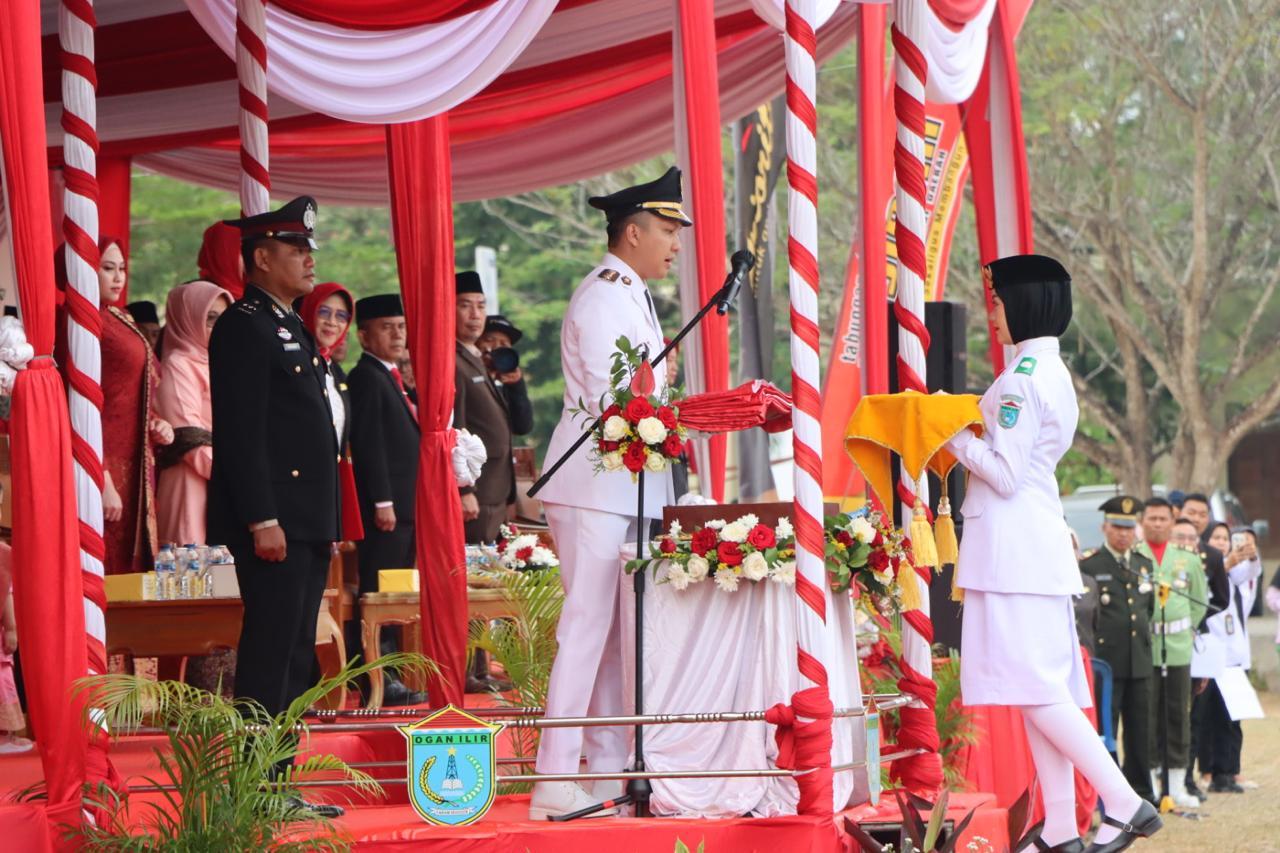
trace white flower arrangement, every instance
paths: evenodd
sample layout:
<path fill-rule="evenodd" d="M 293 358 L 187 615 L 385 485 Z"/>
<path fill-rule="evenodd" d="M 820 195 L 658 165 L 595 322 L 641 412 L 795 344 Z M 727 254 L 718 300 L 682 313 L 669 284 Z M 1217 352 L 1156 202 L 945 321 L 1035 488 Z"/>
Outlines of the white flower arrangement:
<path fill-rule="evenodd" d="M 769 574 L 769 566 L 767 561 L 762 553 L 757 551 L 750 553 L 743 559 L 742 568 L 742 574 L 746 579 L 754 582 L 765 579 Z"/>
<path fill-rule="evenodd" d="M 626 419 L 617 415 L 613 415 L 608 418 L 605 423 L 603 429 L 603 434 L 605 439 L 611 441 L 619 441 L 627 435 L 629 429 L 629 425 Z"/>
<path fill-rule="evenodd" d="M 666 470 L 668 466 L 668 459 L 664 456 L 655 453 L 651 453 L 646 457 L 644 466 L 647 471 L 655 473 L 660 473 Z"/>
<path fill-rule="evenodd" d="M 739 584 L 739 573 L 731 569 L 721 569 L 715 572 L 714 578 L 714 582 L 719 589 L 726 592 L 733 592 L 737 591 Z"/>
<path fill-rule="evenodd" d="M 749 527 L 739 521 L 726 524 L 722 527 L 720 533 L 720 538 L 724 541 L 739 543 L 745 542 L 750 529 Z"/>
<path fill-rule="evenodd" d="M 649 416 L 641 419 L 636 427 L 639 437 L 647 444 L 653 445 L 665 441 L 669 431 L 657 417 Z"/>

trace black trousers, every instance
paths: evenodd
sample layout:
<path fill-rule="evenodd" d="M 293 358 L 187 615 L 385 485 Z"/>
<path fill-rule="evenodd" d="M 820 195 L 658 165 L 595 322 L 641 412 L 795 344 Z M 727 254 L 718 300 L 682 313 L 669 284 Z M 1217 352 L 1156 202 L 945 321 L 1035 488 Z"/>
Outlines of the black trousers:
<path fill-rule="evenodd" d="M 359 593 L 378 592 L 378 572 L 383 569 L 396 569 L 413 568 L 416 562 L 415 547 L 415 524 L 411 514 L 407 519 L 398 517 L 396 527 L 390 532 L 379 531 L 372 523 L 372 518 L 365 520 L 365 538 L 357 544 L 359 568 Z"/>
<path fill-rule="evenodd" d="M 1154 801 L 1155 795 L 1151 788 L 1150 731 L 1152 717 L 1151 704 L 1152 678 L 1115 678 L 1113 682 L 1112 703 L 1112 730 L 1120 734 L 1122 751 L 1122 770 L 1130 785 L 1139 796 L 1149 801 Z"/>
<path fill-rule="evenodd" d="M 1243 733 L 1239 722 L 1232 720 L 1216 681 L 1211 679 L 1207 688 L 1198 698 L 1202 700 L 1202 709 L 1199 721 L 1198 756 L 1200 771 L 1216 776 L 1234 776 L 1239 773 Z"/>
<path fill-rule="evenodd" d="M 1191 690 L 1190 666 L 1168 666 L 1167 687 L 1164 703 L 1160 702 L 1161 670 L 1158 665 L 1154 670 L 1151 688 L 1152 692 L 1151 706 L 1153 710 L 1150 727 L 1150 757 L 1156 767 L 1163 766 L 1164 754 L 1161 727 L 1162 714 L 1167 726 L 1168 738 L 1168 767 L 1186 769 L 1189 765 L 1190 751 L 1189 745 L 1190 735 Z"/>
<path fill-rule="evenodd" d="M 289 540 L 286 545 L 286 559 L 278 564 L 257 558 L 252 546 L 229 546 L 235 560 L 244 613 L 238 650 L 235 680 L 237 695 L 257 701 L 273 716 L 284 710 L 312 685 L 317 616 L 327 580 L 331 544 Z"/>

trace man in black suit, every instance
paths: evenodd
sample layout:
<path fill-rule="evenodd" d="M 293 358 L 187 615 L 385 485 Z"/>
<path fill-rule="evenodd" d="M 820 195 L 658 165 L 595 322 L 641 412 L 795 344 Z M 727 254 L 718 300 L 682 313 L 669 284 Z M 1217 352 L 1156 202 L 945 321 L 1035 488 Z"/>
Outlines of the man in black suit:
<path fill-rule="evenodd" d="M 1150 559 L 1133 549 L 1136 536 L 1137 515 L 1143 505 L 1140 499 L 1121 495 L 1102 503 L 1104 545 L 1080 562 L 1081 573 L 1097 582 L 1098 598 L 1095 655 L 1109 664 L 1113 673 L 1112 707 L 1098 712 L 1111 714 L 1112 730 L 1120 732 L 1123 748 L 1123 772 L 1136 793 L 1148 801 L 1156 802 L 1151 784 L 1150 735 L 1153 674 L 1150 620 L 1152 606 L 1154 569 Z"/>
<path fill-rule="evenodd" d="M 399 294 L 381 294 L 357 300 L 355 312 L 359 339 L 364 352 L 349 374 L 348 383 L 352 404 L 351 439 L 353 464 L 365 537 L 358 545 L 360 594 L 378 591 L 378 572 L 383 569 L 412 568 L 415 564 L 415 495 L 420 433 L 415 405 L 407 395 L 397 362 L 405 356 L 407 336 L 403 305 Z M 384 705 L 421 704 L 426 696 L 408 690 L 402 682 L 385 673 Z M 395 650 L 395 640 L 388 632 L 383 639 L 383 653 Z"/>
<path fill-rule="evenodd" d="M 313 232 L 316 216 L 316 201 L 304 195 L 276 211 L 227 222 L 240 229 L 247 280 L 244 296 L 221 316 L 211 334 L 209 348 L 214 457 L 208 497 L 208 538 L 228 545 L 234 557 L 244 610 L 235 681 L 238 695 L 259 701 L 269 714 L 278 714 L 310 686 L 317 616 L 326 583 L 332 543 L 340 537 L 340 501 L 337 465 L 339 451 L 321 361 L 312 339 L 291 306 L 314 287 Z M 301 803 L 297 806 L 329 816 L 342 814 L 341 808 Z"/>

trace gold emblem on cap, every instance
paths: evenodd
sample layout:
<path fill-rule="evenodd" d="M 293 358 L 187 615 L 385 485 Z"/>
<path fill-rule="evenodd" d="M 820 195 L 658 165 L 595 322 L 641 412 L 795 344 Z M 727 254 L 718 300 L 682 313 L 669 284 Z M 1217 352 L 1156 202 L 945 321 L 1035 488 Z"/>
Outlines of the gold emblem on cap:
<path fill-rule="evenodd" d="M 1125 498 L 1122 502 L 1122 511 L 1127 514 L 1129 514 L 1133 512 L 1134 501 L 1129 498 Z"/>
<path fill-rule="evenodd" d="M 302 220 L 304 227 L 309 230 L 313 230 L 316 222 L 316 209 L 308 205 L 303 214 Z"/>

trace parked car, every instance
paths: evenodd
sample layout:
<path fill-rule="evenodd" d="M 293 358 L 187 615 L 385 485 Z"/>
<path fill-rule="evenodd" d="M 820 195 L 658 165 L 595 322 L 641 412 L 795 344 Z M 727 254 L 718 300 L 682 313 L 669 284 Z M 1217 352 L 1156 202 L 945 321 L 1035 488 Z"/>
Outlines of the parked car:
<path fill-rule="evenodd" d="M 1121 493 L 1116 484 L 1081 486 L 1073 493 L 1062 498 L 1064 515 L 1069 526 L 1076 532 L 1082 551 L 1100 547 L 1103 539 L 1101 529 L 1104 514 L 1097 508 L 1109 498 Z M 1238 498 L 1229 491 L 1219 489 L 1210 494 L 1210 507 L 1212 518 L 1226 522 L 1233 528 L 1250 524 Z M 1259 518 L 1251 523 L 1260 540 L 1265 540 L 1268 534 L 1269 523 Z M 1169 489 L 1163 485 L 1153 485 L 1151 495 L 1167 496 Z"/>

